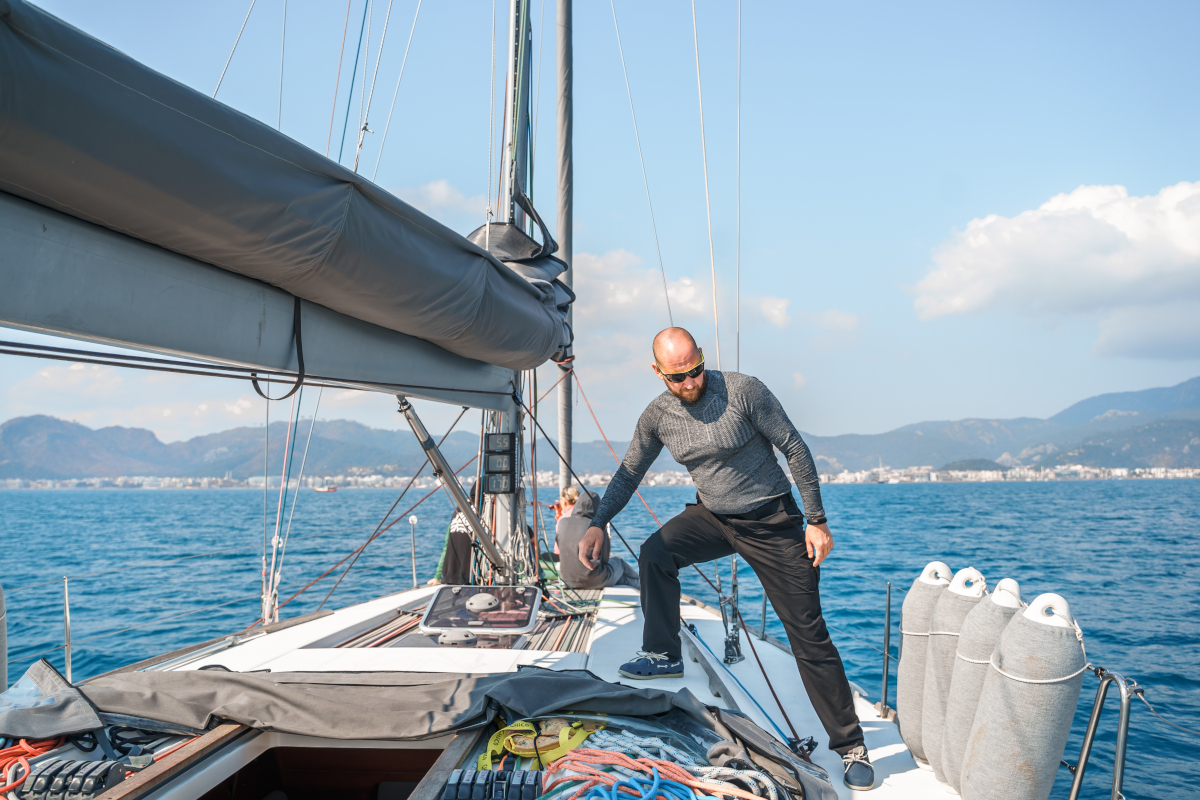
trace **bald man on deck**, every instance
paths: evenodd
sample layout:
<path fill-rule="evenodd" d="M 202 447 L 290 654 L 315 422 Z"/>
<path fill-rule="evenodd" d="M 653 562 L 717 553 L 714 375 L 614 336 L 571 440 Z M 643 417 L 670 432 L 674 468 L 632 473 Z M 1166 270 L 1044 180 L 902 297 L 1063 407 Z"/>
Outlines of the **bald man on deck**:
<path fill-rule="evenodd" d="M 832 549 L 832 539 L 822 507 L 818 476 L 811 454 L 775 396 L 757 378 L 733 372 L 706 371 L 703 355 L 692 336 L 683 328 L 667 328 L 653 342 L 654 372 L 668 389 L 652 401 L 639 420 L 624 459 L 610 483 L 579 548 L 579 560 L 590 569 L 598 562 L 605 539 L 605 525 L 625 506 L 664 446 L 692 474 L 698 500 L 655 532 L 640 548 L 641 602 L 644 619 L 643 651 L 618 670 L 625 678 L 644 679 L 682 676 L 679 571 L 684 567 L 737 553 L 754 569 L 786 631 L 806 691 L 829 737 L 829 747 L 843 756 L 845 785 L 858 791 L 874 788 L 874 778 L 842 661 L 823 620 L 818 589 L 820 564 Z M 807 526 L 772 446 L 784 453 L 809 518 Z"/>

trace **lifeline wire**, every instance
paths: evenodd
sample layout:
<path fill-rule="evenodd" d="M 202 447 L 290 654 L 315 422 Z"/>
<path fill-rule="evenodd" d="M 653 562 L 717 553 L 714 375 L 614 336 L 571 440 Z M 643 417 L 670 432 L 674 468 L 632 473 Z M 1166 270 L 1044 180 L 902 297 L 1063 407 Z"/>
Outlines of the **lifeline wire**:
<path fill-rule="evenodd" d="M 340 75 L 344 60 L 344 49 L 351 3 L 352 0 L 347 0 L 346 13 L 341 43 L 338 67 L 335 79 L 335 92 L 331 109 L 331 113 L 325 154 L 328 158 L 331 142 L 332 130 L 336 112 L 337 98 L 340 86 Z"/>
<path fill-rule="evenodd" d="M 718 369 L 721 370 L 721 355 L 719 333 L 719 322 L 717 302 L 717 289 L 715 267 L 715 252 L 713 243 L 706 148 L 703 105 L 697 23 L 696 19 L 695 0 L 692 0 L 691 4 L 698 89 L 703 168 L 708 234 L 710 253 L 710 263 L 712 278 L 712 297 L 714 308 L 714 324 L 718 363 Z"/>
<path fill-rule="evenodd" d="M 355 157 L 353 171 L 357 172 L 358 164 L 365 138 L 366 133 L 372 132 L 367 127 L 369 114 L 372 103 L 387 32 L 393 0 L 389 0 L 379 46 L 376 63 L 372 76 L 370 92 L 367 98 L 366 106 L 362 116 Z M 365 72 L 364 74 L 364 86 L 365 84 Z"/>
<path fill-rule="evenodd" d="M 649 210 L 653 233 L 659 262 L 670 325 L 674 328 L 673 317 L 670 304 L 668 287 L 651 198 L 647 174 L 645 166 L 629 80 L 625 62 L 615 6 L 615 0 L 610 0 L 619 54 L 628 96 L 638 153 Z M 719 343 L 718 345 L 718 364 L 719 362 Z M 710 225 L 710 243 L 711 241 L 711 223 Z M 714 289 L 714 305 L 715 303 L 715 287 Z M 707 186 L 707 171 L 706 173 L 706 188 Z"/>
<path fill-rule="evenodd" d="M 251 0 L 249 8 L 237 35 L 233 46 L 223 68 L 217 84 L 211 97 L 215 99 L 222 83 L 229 65 L 236 50 L 245 27 L 255 4 L 256 0 Z"/>
<path fill-rule="evenodd" d="M 371 179 L 375 180 L 390 127 L 399 90 L 416 27 L 422 0 L 418 1 L 404 54 L 399 74 L 391 103 L 376 162 Z"/>

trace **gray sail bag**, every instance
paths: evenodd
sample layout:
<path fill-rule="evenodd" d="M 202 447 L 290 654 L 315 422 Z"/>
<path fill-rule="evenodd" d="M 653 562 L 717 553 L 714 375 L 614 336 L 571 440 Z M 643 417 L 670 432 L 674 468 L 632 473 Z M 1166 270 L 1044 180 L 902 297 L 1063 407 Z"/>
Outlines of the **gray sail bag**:
<path fill-rule="evenodd" d="M 973 606 L 961 627 L 951 678 L 942 737 L 941 767 L 947 782 L 957 791 L 961 791 L 961 771 L 964 754 L 986 676 L 991 669 L 989 662 L 1001 634 L 1019 608 L 998 605 L 990 600 Z"/>
<path fill-rule="evenodd" d="M 945 590 L 938 599 L 931 617 L 926 659 L 921 735 L 926 758 L 938 779 L 947 782 L 942 760 L 942 740 L 951 680 L 960 631 L 967 616 L 986 596 L 972 597 Z"/>
<path fill-rule="evenodd" d="M 961 776 L 961 795 L 966 800 L 1047 800 L 1062 758 L 1081 689 L 1086 659 L 1076 628 L 1050 626 L 1016 614 L 1003 631 L 991 661 L 966 746 Z"/>
<path fill-rule="evenodd" d="M 938 598 L 947 586 L 923 583 L 918 577 L 905 597 L 902 607 L 901 620 L 902 643 L 897 675 L 897 720 L 903 740 L 913 755 L 924 760 L 926 756 L 922 744 L 922 712 L 926 666 L 926 657 L 930 619 Z"/>

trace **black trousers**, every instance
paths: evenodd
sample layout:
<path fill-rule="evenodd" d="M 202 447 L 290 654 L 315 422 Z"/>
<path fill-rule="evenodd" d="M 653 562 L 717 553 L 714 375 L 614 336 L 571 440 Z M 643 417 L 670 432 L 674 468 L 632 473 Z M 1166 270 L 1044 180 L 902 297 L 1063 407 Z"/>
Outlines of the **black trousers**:
<path fill-rule="evenodd" d="M 843 754 L 864 741 L 854 708 L 852 695 L 840 656 L 829 635 L 822 614 L 818 588 L 820 571 L 807 554 L 803 517 L 790 493 L 748 513 L 735 516 L 717 515 L 698 503 L 689 505 L 644 542 L 640 551 L 641 601 L 644 619 L 644 651 L 665 653 L 673 659 L 681 659 L 679 571 L 693 564 L 737 554 L 753 568 L 785 629 L 806 691 L 829 737 L 829 748 Z"/>

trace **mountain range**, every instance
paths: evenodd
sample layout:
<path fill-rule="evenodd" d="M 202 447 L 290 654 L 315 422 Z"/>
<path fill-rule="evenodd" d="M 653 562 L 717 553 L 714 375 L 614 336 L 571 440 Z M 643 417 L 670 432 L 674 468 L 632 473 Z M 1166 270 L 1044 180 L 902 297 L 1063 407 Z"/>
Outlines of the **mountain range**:
<path fill-rule="evenodd" d="M 1200 467 L 1200 380 L 1199 376 L 1173 387 L 1099 395 L 1079 402 L 1048 419 L 971 419 L 917 423 L 881 434 L 826 436 L 803 434 L 822 472 L 926 465 L 937 468 L 954 462 L 985 458 L 1005 466 L 1080 464 L 1103 467 Z M 246 426 L 167 445 L 146 429 L 112 427 L 97 429 L 43 415 L 14 418 L 0 425 L 0 478 L 51 479 L 129 476 L 229 476 L 241 479 L 264 473 L 264 428 Z M 424 462 L 424 453 L 408 430 L 379 430 L 346 420 L 316 421 L 304 474 L 331 475 L 351 473 L 411 474 Z M 612 471 L 616 463 L 605 442 L 575 442 L 572 463 L 578 473 Z M 477 453 L 478 436 L 461 430 L 448 435 L 442 450 L 452 465 L 464 464 Z M 287 425 L 281 422 L 270 425 L 267 469 L 274 475 L 282 469 Z M 539 469 L 557 470 L 556 455 L 544 440 L 538 448 Z M 295 464 L 303 455 L 308 426 L 302 422 L 294 451 Z M 653 469 L 682 469 L 665 451 Z M 612 442 L 617 454 L 623 455 L 628 442 Z"/>

